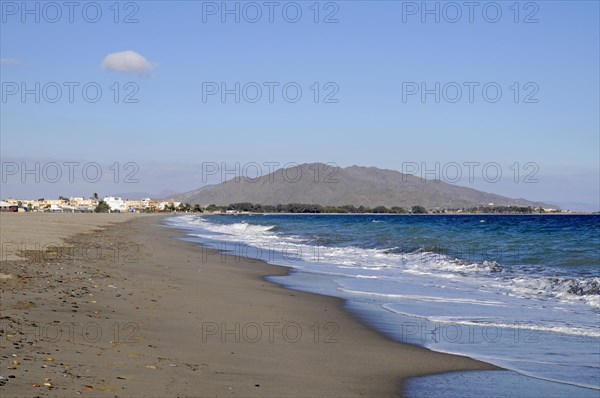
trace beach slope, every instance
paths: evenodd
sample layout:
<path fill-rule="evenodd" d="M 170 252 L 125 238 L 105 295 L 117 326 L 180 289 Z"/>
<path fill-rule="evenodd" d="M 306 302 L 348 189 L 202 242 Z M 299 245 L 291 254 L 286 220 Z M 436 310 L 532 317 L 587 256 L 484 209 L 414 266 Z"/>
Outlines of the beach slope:
<path fill-rule="evenodd" d="M 440 353 L 392 341 L 369 328 L 344 311 L 339 299 L 285 289 L 264 280 L 265 275 L 284 275 L 289 269 L 253 260 L 222 254 L 175 238 L 184 236 L 182 232 L 160 225 L 161 217 L 115 215 L 109 220 L 91 215 L 73 215 L 89 217 L 74 235 L 61 229 L 60 215 L 42 214 L 26 219 L 2 214 L 2 246 L 11 248 L 11 256 L 2 258 L 0 273 L 11 276 L 0 278 L 0 317 L 1 375 L 9 378 L 0 389 L 1 396 L 182 396 L 401 396 L 403 379 L 421 375 L 462 370 L 498 369 L 493 366 L 465 357 Z M 16 253 L 13 246 L 5 246 L 15 237 L 32 245 L 49 237 L 61 237 L 62 246 L 41 253 L 34 250 Z M 42 230 L 42 236 L 31 231 Z"/>

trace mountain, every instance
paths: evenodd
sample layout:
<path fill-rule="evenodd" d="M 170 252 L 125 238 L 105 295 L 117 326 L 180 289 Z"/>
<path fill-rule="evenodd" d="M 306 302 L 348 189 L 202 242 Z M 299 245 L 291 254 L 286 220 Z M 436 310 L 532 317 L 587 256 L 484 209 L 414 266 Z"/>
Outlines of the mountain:
<path fill-rule="evenodd" d="M 179 194 L 179 192 L 169 189 L 164 189 L 155 195 L 150 195 L 150 197 L 160 199 L 169 197 L 174 196 Z"/>
<path fill-rule="evenodd" d="M 557 208 L 559 207 L 564 209 L 568 209 L 573 211 L 584 212 L 600 212 L 600 204 L 596 203 L 591 203 L 567 201 L 559 201 L 554 203 L 553 207 Z"/>
<path fill-rule="evenodd" d="M 212 188 L 217 186 L 215 183 L 210 185 L 206 185 L 200 188 L 187 192 L 178 194 L 166 199 L 170 201 L 175 201 L 192 204 L 201 203 L 196 201 L 195 202 L 195 198 L 199 196 L 204 192 Z"/>
<path fill-rule="evenodd" d="M 420 205 L 430 209 L 437 208 L 464 208 L 490 204 L 508 206 L 507 205 L 553 207 L 547 204 L 520 199 L 514 199 L 469 188 L 437 181 L 424 180 L 416 176 L 395 171 L 370 167 L 353 166 L 344 168 L 334 168 L 321 163 L 311 163 L 284 169 L 279 169 L 270 174 L 253 179 L 241 177 L 232 179 L 216 185 L 202 187 L 196 190 L 174 196 L 173 200 L 206 206 L 210 204 L 227 205 L 232 203 L 247 202 L 268 205 L 295 203 L 316 204 L 325 206 L 362 205 L 369 207 L 382 206 L 390 207 L 395 206 L 409 208 L 415 205 Z"/>

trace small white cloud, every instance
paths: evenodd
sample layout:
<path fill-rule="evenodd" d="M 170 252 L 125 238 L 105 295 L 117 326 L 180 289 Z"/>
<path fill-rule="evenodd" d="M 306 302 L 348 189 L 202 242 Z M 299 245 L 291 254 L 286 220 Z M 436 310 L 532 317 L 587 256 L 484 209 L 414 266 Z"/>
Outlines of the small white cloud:
<path fill-rule="evenodd" d="M 153 69 L 155 69 L 159 65 L 149 62 L 146 58 L 134 51 L 129 50 L 127 51 L 117 52 L 109 54 L 105 57 L 102 63 L 103 70 L 119 72 L 132 73 L 143 76 L 150 76 Z"/>
<path fill-rule="evenodd" d="M 23 63 L 22 61 L 17 59 L 11 58 L 0 58 L 0 65 L 22 65 Z"/>

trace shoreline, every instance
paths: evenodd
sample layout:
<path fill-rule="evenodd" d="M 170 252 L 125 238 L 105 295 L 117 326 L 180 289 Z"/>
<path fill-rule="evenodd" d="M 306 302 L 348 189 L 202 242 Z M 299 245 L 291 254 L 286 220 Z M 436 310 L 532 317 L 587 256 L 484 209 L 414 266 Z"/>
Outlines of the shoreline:
<path fill-rule="evenodd" d="M 353 298 L 331 292 L 327 287 L 321 286 L 318 278 L 313 278 L 303 269 L 288 265 L 286 261 L 281 260 L 272 262 L 275 257 L 269 260 L 264 259 L 271 256 L 250 256 L 255 261 L 262 259 L 270 264 L 290 270 L 285 276 L 297 272 L 299 276 L 293 275 L 288 279 L 278 276 L 265 275 L 265 280 L 288 290 L 306 292 L 313 294 L 336 298 L 341 301 L 340 309 L 348 313 L 361 323 L 374 330 L 381 335 L 391 341 L 411 345 L 433 351 L 455 355 L 464 356 L 480 361 L 487 361 L 485 355 L 477 355 L 481 353 L 460 349 L 450 349 L 438 348 L 415 341 L 405 340 L 400 330 L 404 330 L 405 323 L 398 323 L 385 318 L 385 314 L 381 315 L 378 311 L 363 304 L 357 305 Z M 575 396 L 587 396 L 591 393 L 599 391 L 595 384 L 583 384 L 573 381 L 533 373 L 518 367 L 512 367 L 510 363 L 500 363 L 493 361 L 494 358 L 490 357 L 492 362 L 487 363 L 513 375 L 505 378 L 510 383 L 509 379 L 522 378 L 523 380 L 534 379 L 538 381 L 537 386 L 541 394 L 547 395 L 554 388 L 564 388 L 563 394 L 575 394 Z M 232 251 L 227 240 L 223 241 L 216 237 L 218 245 L 211 243 L 211 239 L 205 237 L 208 241 L 201 239 L 195 243 L 213 248 L 228 246 L 229 250 L 225 250 L 226 253 L 233 253 L 242 252 L 238 249 Z M 169 227 L 186 231 L 195 228 L 186 228 L 185 226 L 169 225 Z M 254 243 L 243 243 L 244 248 L 246 244 L 251 250 Z M 411 316 L 405 316 L 404 322 L 410 322 Z M 437 327 L 431 320 L 433 330 Z M 233 247 L 240 243 L 236 240 Z M 242 257 L 244 254 L 233 254 Z M 298 215 L 293 212 L 289 215 Z M 311 285 L 314 281 L 317 285 Z M 471 325 L 466 327 L 471 329 Z M 412 333 L 409 328 L 408 333 Z"/>
<path fill-rule="evenodd" d="M 271 268 L 271 270 L 260 275 L 261 280 L 283 290 L 301 293 L 305 295 L 323 298 L 335 302 L 337 310 L 348 316 L 354 321 L 374 333 L 379 337 L 390 343 L 408 347 L 419 350 L 423 350 L 430 353 L 439 354 L 471 360 L 483 365 L 481 368 L 458 369 L 420 373 L 416 375 L 402 378 L 399 378 L 399 388 L 396 396 L 404 396 L 405 388 L 406 383 L 416 378 L 450 374 L 456 372 L 467 372 L 471 371 L 478 372 L 494 371 L 517 373 L 511 370 L 460 354 L 436 351 L 429 348 L 413 344 L 398 341 L 388 334 L 379 330 L 371 325 L 359 314 L 352 311 L 346 307 L 347 300 L 342 298 L 296 289 L 274 281 L 269 280 L 270 277 L 287 277 L 295 268 L 285 265 L 273 264 L 261 259 L 254 259 L 238 255 L 234 256 L 253 263 L 260 262 L 261 266 Z M 184 215 L 188 213 L 166 215 L 161 218 L 161 226 L 178 232 L 181 236 L 171 238 L 193 245 L 196 249 L 201 248 L 212 251 L 216 254 L 230 258 L 234 257 L 223 251 L 208 247 L 199 243 L 186 240 L 188 236 L 185 229 L 180 227 L 170 226 L 163 223 L 165 218 L 176 216 Z M 306 215 L 347 215 L 347 213 L 306 213 Z M 304 213 L 251 213 L 251 215 L 273 214 L 290 215 L 296 215 Z M 354 213 L 356 214 L 373 215 L 373 213 Z M 390 213 L 389 215 L 409 215 L 407 214 L 394 214 Z M 216 215 L 233 215 L 231 214 L 213 214 Z M 377 215 L 387 215 L 385 214 L 374 214 Z M 428 215 L 426 214 L 415 214 L 418 215 Z"/>
<path fill-rule="evenodd" d="M 598 212 L 572 212 L 564 213 L 560 212 L 554 213 L 475 213 L 464 212 L 458 213 L 287 213 L 283 212 L 279 213 L 254 213 L 251 212 L 247 213 L 182 213 L 170 214 L 175 215 L 197 214 L 209 216 L 236 216 L 244 215 L 248 216 L 277 215 L 318 215 L 322 216 L 331 215 L 358 215 L 381 216 L 558 216 L 581 215 L 600 215 Z"/>
<path fill-rule="evenodd" d="M 86 258 L 49 258 L 43 265 L 18 261 L 3 261 L 1 271 L 19 276 L 2 282 L 2 363 L 0 374 L 13 377 L 1 388 L 0 392 L 15 396 L 44 395 L 48 396 L 81 395 L 163 396 L 182 395 L 205 396 L 237 395 L 242 396 L 378 396 L 401 395 L 404 381 L 419 376 L 467 370 L 498 370 L 498 367 L 463 356 L 446 354 L 394 341 L 365 324 L 343 308 L 343 299 L 288 289 L 263 278 L 288 274 L 289 268 L 220 253 L 183 240 L 186 236 L 181 229 L 163 225 L 162 220 L 170 215 L 139 217 L 66 239 L 65 245 L 76 242 L 103 245 L 121 244 L 136 248 L 115 259 L 114 252 L 103 253 L 91 262 Z M 75 326 L 73 334 L 32 336 L 31 331 L 43 331 L 45 325 L 56 329 L 69 324 L 97 325 L 82 332 Z M 96 340 L 88 336 L 95 330 L 103 335 Z"/>

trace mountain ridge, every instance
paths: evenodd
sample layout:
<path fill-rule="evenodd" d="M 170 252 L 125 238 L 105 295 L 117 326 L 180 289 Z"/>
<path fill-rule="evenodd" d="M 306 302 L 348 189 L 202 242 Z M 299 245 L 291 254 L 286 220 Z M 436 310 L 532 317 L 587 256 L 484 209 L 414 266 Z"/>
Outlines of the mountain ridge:
<path fill-rule="evenodd" d="M 210 204 L 227 205 L 234 203 L 247 202 L 264 205 L 271 205 L 295 203 L 314 204 L 325 206 L 339 206 L 348 205 L 373 207 L 380 206 L 392 207 L 396 206 L 408 208 L 419 205 L 431 209 L 458 209 L 493 204 L 497 206 L 514 206 L 555 207 L 542 202 L 531 201 L 521 198 L 511 198 L 441 181 L 426 180 L 411 174 L 404 174 L 396 170 L 354 165 L 345 168 L 341 168 L 321 163 L 306 163 L 292 167 L 279 169 L 269 174 L 254 178 L 236 177 L 218 184 L 203 187 L 174 196 L 169 199 L 205 206 Z"/>

